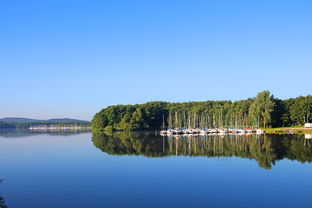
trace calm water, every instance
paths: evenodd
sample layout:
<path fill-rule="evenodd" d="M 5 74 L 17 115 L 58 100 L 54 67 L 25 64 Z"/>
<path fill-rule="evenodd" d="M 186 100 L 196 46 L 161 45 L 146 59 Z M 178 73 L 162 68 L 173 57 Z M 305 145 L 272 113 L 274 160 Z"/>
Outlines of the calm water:
<path fill-rule="evenodd" d="M 229 136 L 187 137 L 171 138 L 156 136 L 152 133 L 120 133 L 112 135 L 92 134 L 88 132 L 76 133 L 46 133 L 2 132 L 0 136 L 0 176 L 3 180 L 0 186 L 0 194 L 9 208 L 14 207 L 46 208 L 54 207 L 195 207 L 312 207 L 312 140 L 305 139 L 305 135 Z"/>

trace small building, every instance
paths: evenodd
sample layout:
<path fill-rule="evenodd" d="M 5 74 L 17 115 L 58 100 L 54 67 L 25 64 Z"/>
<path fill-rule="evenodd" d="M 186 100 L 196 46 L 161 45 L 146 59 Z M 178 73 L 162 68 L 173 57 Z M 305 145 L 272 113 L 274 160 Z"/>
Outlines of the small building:
<path fill-rule="evenodd" d="M 304 126 L 306 128 L 312 128 L 312 123 L 305 123 Z"/>

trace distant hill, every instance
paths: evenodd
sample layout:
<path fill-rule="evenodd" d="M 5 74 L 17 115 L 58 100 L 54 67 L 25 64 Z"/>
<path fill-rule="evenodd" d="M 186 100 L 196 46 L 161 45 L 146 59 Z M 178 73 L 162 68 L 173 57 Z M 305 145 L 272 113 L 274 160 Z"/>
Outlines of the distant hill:
<path fill-rule="evenodd" d="M 89 122 L 91 121 L 82 120 L 67 118 L 59 118 L 55 119 L 50 119 L 45 121 L 52 122 Z"/>
<path fill-rule="evenodd" d="M 45 120 L 35 119 L 28 118 L 16 117 L 8 117 L 0 119 L 0 122 L 11 123 L 21 123 L 38 122 L 45 122 L 54 123 L 71 122 L 88 122 L 90 121 L 82 120 L 67 118 L 58 118 Z"/>
<path fill-rule="evenodd" d="M 35 125 L 49 125 L 58 126 L 65 127 L 63 126 L 70 127 L 68 126 L 83 127 L 88 127 L 92 124 L 91 123 L 90 121 L 74 119 L 66 118 L 57 118 L 45 120 L 27 118 L 17 117 L 6 117 L 8 118 L 4 118 L 0 119 L 0 129 L 27 129 L 32 126 Z"/>
<path fill-rule="evenodd" d="M 28 118 L 14 117 L 7 117 L 5 118 L 0 119 L 1 122 L 12 123 L 18 123 L 33 122 L 40 122 L 44 120 L 32 119 Z"/>

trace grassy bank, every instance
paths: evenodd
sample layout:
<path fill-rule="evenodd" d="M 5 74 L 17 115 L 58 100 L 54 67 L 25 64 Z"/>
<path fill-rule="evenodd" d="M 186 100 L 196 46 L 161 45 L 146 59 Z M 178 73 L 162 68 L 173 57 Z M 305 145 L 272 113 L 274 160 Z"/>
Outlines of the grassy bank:
<path fill-rule="evenodd" d="M 312 134 L 312 128 L 305 128 L 302 126 L 296 126 L 294 127 L 284 127 L 272 128 L 268 128 L 264 129 L 266 133 L 273 134 L 280 134 L 291 133 L 291 132 L 299 134 Z"/>

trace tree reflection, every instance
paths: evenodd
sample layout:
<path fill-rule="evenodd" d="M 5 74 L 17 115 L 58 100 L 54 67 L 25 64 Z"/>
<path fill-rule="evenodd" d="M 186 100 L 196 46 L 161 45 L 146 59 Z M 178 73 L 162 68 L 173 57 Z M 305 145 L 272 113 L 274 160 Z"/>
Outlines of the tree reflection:
<path fill-rule="evenodd" d="M 310 141 L 305 140 L 304 135 L 232 135 L 188 136 L 166 137 L 162 137 L 147 133 L 118 132 L 108 135 L 98 133 L 94 133 L 92 139 L 95 146 L 108 154 L 119 155 L 143 155 L 149 157 L 160 157 L 174 155 L 203 156 L 210 157 L 237 157 L 255 159 L 258 163 L 260 167 L 270 170 L 277 160 L 287 158 L 291 160 L 296 160 L 302 162 L 312 162 L 312 146 Z"/>
<path fill-rule="evenodd" d="M 95 146 L 105 152 L 109 154 L 120 155 L 126 155 L 124 154 L 133 155 L 142 155 L 150 157 L 158 157 L 166 155 L 162 150 L 163 144 L 162 138 L 156 137 L 152 137 L 148 134 L 142 134 L 123 132 L 119 132 L 110 135 L 100 134 L 93 134 L 92 140 Z"/>

